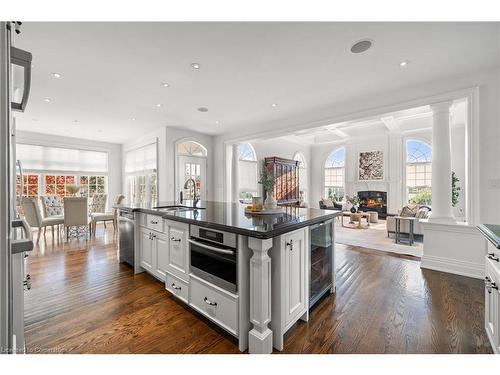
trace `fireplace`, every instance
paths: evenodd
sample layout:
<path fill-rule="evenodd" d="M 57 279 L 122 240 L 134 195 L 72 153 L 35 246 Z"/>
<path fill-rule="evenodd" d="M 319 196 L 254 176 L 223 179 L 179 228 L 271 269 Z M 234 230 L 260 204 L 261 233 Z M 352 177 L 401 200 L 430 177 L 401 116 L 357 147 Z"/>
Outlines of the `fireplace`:
<path fill-rule="evenodd" d="M 377 191 L 359 191 L 357 194 L 360 201 L 359 208 L 360 211 L 373 211 L 378 212 L 380 218 L 385 218 L 387 215 L 387 192 Z"/>

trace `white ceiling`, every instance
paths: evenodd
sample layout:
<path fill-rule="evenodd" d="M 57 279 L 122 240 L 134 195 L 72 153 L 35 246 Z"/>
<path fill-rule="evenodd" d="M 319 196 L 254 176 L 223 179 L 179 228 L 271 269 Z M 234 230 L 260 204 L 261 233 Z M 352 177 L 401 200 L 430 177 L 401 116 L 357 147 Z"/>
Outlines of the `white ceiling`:
<path fill-rule="evenodd" d="M 498 62 L 498 32 L 496 23 L 161 23 L 52 23 L 24 23 L 16 45 L 33 53 L 32 93 L 25 113 L 19 115 L 18 125 L 19 129 L 104 141 L 122 143 L 160 126 L 187 128 L 209 134 L 219 134 L 265 123 L 269 124 L 302 113 L 315 121 L 314 108 L 413 85 L 426 81 L 463 74 L 495 66 Z M 375 40 L 374 48 L 356 56 L 349 51 L 351 44 L 365 37 Z M 201 63 L 201 69 L 195 70 L 189 65 L 193 62 Z M 52 79 L 50 72 L 61 73 L 62 79 Z M 404 59 L 411 62 L 402 69 L 398 63 Z M 204 106 L 210 110 L 202 114 L 195 109 Z M 160 82 L 168 82 L 171 87 L 163 88 Z M 46 97 L 51 99 L 50 103 L 43 102 Z"/>
<path fill-rule="evenodd" d="M 334 143 L 340 143 L 359 138 L 369 138 L 385 136 L 391 133 L 396 133 L 405 134 L 432 129 L 433 121 L 433 113 L 429 105 L 368 117 L 351 121 L 334 124 L 293 132 L 276 138 L 306 145 L 312 145 Z M 465 100 L 459 100 L 453 104 L 450 110 L 452 127 L 464 127 L 466 122 L 467 113 Z M 258 139 L 252 141 L 258 141 Z"/>

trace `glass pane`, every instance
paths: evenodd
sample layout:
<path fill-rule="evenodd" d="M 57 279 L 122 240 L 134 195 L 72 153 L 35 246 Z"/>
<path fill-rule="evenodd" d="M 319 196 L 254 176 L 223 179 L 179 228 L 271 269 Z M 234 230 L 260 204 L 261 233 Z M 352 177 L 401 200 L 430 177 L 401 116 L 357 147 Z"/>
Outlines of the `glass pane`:
<path fill-rule="evenodd" d="M 53 185 L 45 185 L 45 188 L 46 194 L 50 194 L 51 195 L 55 194 L 55 186 Z"/>
<path fill-rule="evenodd" d="M 65 181 L 65 176 L 57 176 L 56 178 L 56 182 L 57 184 L 61 184 L 64 185 Z"/>
<path fill-rule="evenodd" d="M 74 176 L 66 176 L 66 184 L 73 184 L 75 183 L 75 179 Z"/>
<path fill-rule="evenodd" d="M 89 184 L 91 184 L 95 185 L 96 183 L 96 176 L 90 176 L 89 180 Z"/>
<path fill-rule="evenodd" d="M 105 192 L 104 186 L 98 185 L 97 190 L 98 194 L 99 192 L 100 194 Z"/>
<path fill-rule="evenodd" d="M 96 194 L 96 186 L 94 185 L 90 185 L 89 188 L 89 194 L 90 196 L 94 194 L 95 192 Z"/>
<path fill-rule="evenodd" d="M 88 183 L 88 176 L 81 176 L 80 179 L 80 184 L 83 185 L 87 185 Z"/>
<path fill-rule="evenodd" d="M 64 185 L 57 185 L 56 189 L 56 193 L 59 195 L 65 195 L 65 190 Z"/>
<path fill-rule="evenodd" d="M 99 176 L 98 178 L 97 176 L 97 183 L 103 185 L 104 183 L 104 178 L 103 176 Z"/>
<path fill-rule="evenodd" d="M 51 175 L 49 176 L 45 176 L 45 184 L 55 184 L 56 180 L 55 176 Z"/>

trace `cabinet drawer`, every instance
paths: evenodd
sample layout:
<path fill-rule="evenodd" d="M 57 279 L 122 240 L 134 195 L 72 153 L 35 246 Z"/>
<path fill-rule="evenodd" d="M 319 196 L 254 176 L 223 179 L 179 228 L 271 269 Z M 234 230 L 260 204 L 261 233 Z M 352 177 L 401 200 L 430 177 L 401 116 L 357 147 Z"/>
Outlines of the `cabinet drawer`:
<path fill-rule="evenodd" d="M 237 297 L 207 283 L 202 280 L 191 275 L 190 282 L 190 306 L 213 321 L 220 326 L 232 334 L 237 335 L 238 298 Z"/>
<path fill-rule="evenodd" d="M 189 284 L 175 277 L 168 273 L 166 275 L 166 289 L 185 303 L 189 303 Z"/>
<path fill-rule="evenodd" d="M 498 249 L 489 241 L 487 241 L 487 258 L 491 259 L 495 265 L 496 264 L 500 269 L 500 249 Z"/>
<path fill-rule="evenodd" d="M 146 226 L 150 229 L 160 232 L 163 232 L 163 218 L 159 216 L 153 215 L 148 214 L 147 216 L 146 214 Z"/>

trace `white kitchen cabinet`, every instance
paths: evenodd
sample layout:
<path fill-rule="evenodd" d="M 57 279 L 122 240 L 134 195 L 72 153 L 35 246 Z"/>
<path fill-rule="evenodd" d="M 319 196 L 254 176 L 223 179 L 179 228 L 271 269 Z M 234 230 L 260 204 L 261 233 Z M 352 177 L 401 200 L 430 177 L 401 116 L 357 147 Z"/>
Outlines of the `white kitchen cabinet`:
<path fill-rule="evenodd" d="M 167 235 L 153 231 L 147 228 L 141 227 L 140 230 L 140 266 L 157 278 L 164 282 L 166 277 L 166 273 L 168 265 L 168 253 L 169 241 Z"/>
<path fill-rule="evenodd" d="M 169 243 L 167 257 L 167 268 L 168 272 L 186 282 L 189 282 L 189 266 L 190 264 L 188 239 L 189 235 L 189 225 L 184 223 L 169 221 L 166 221 L 168 233 L 168 239 Z"/>
<path fill-rule="evenodd" d="M 140 266 L 147 271 L 151 273 L 153 272 L 153 243 L 150 230 L 146 228 L 140 228 L 140 242 L 139 240 L 140 247 L 139 251 L 140 257 Z"/>
<path fill-rule="evenodd" d="M 183 302 L 187 304 L 189 303 L 189 284 L 179 279 L 167 272 L 166 277 L 166 281 L 165 286 L 167 290 Z"/>
<path fill-rule="evenodd" d="M 498 354 L 500 353 L 500 295 L 499 291 L 500 281 L 500 268 L 496 265 L 497 262 L 486 257 L 485 297 L 485 327 L 489 340 L 494 352 Z"/>
<path fill-rule="evenodd" d="M 301 318 L 306 320 L 308 317 L 308 308 L 307 251 L 309 247 L 308 243 L 309 239 L 307 227 L 278 237 L 273 240 L 273 248 L 270 253 L 272 268 L 272 312 L 271 327 L 273 331 L 273 346 L 279 350 L 283 350 L 283 335 Z"/>
<path fill-rule="evenodd" d="M 164 281 L 166 280 L 166 274 L 168 266 L 168 255 L 169 243 L 168 236 L 164 234 L 158 233 L 153 233 L 153 254 L 156 261 L 154 262 L 155 266 L 155 272 L 157 277 Z"/>

